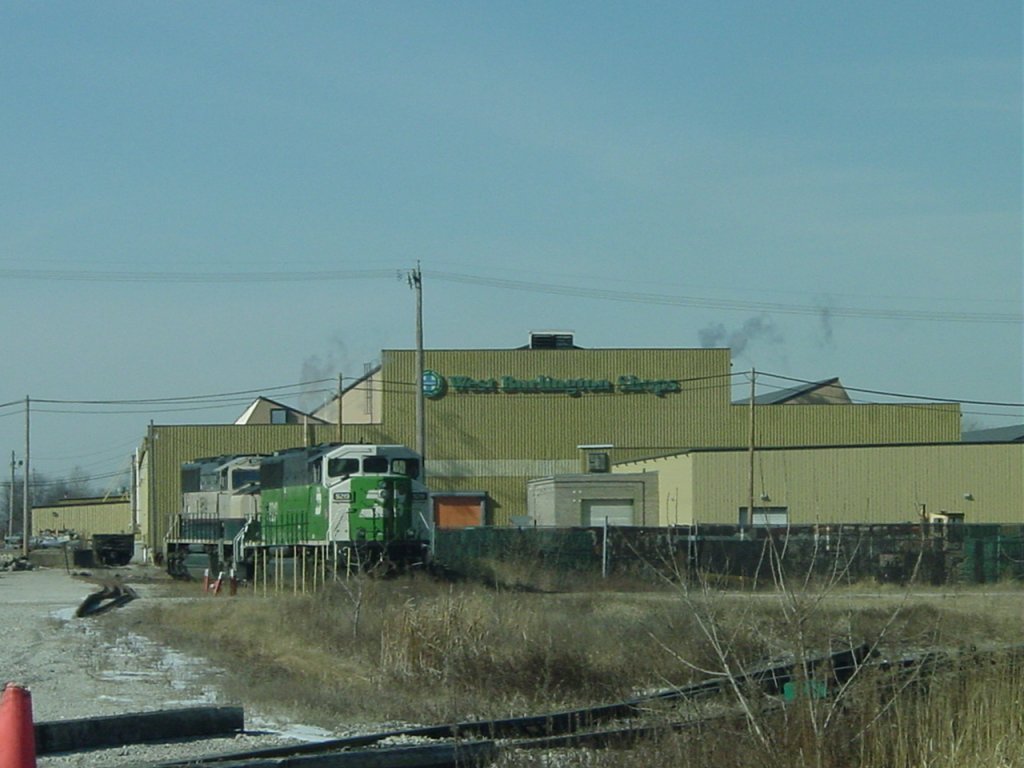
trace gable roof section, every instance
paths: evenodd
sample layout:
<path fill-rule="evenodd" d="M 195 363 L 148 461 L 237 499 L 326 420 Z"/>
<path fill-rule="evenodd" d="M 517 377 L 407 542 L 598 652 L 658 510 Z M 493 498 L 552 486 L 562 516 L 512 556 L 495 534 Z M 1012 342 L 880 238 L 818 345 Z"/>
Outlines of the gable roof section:
<path fill-rule="evenodd" d="M 236 425 L 261 424 L 270 424 L 270 418 L 269 413 L 274 410 L 283 409 L 286 413 L 287 423 L 304 423 L 325 424 L 328 423 L 319 418 L 266 397 L 261 396 L 255 399 L 234 423 Z"/>
<path fill-rule="evenodd" d="M 755 396 L 754 401 L 756 405 L 798 404 L 850 404 L 851 400 L 837 376 L 823 381 L 802 383 L 796 386 Z M 733 405 L 741 405 L 750 403 L 748 397 L 733 401 Z"/>
<path fill-rule="evenodd" d="M 342 398 L 347 393 L 368 382 L 377 374 L 381 371 L 382 365 L 378 364 L 366 370 L 361 376 L 360 376 L 342 389 Z M 338 399 L 338 394 L 334 393 L 324 402 L 310 412 L 318 419 L 320 414 L 324 414 L 332 407 L 336 408 L 335 404 Z M 337 416 L 336 409 L 331 416 L 336 420 Z M 330 420 L 324 419 L 322 423 L 332 423 Z"/>

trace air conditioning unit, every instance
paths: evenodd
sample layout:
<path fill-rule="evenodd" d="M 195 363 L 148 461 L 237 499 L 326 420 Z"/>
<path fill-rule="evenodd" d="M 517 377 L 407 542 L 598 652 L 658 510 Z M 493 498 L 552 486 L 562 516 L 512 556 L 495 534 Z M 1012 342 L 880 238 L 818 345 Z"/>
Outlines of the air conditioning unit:
<path fill-rule="evenodd" d="M 550 331 L 530 331 L 530 349 L 575 349 L 574 336 L 573 332 Z"/>
<path fill-rule="evenodd" d="M 608 453 L 589 453 L 587 457 L 587 471 L 593 473 L 605 473 L 609 471 L 610 462 Z"/>

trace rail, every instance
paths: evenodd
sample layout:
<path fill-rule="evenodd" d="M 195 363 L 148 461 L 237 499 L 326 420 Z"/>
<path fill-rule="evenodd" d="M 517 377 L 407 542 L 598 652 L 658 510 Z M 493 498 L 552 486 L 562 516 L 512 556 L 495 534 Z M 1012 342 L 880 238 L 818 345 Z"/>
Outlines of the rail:
<path fill-rule="evenodd" d="M 581 747 L 600 748 L 631 744 L 668 731 L 681 731 L 718 722 L 728 722 L 742 716 L 734 711 L 673 722 L 643 718 L 660 702 L 689 701 L 727 693 L 734 684 L 755 685 L 774 699 L 770 707 L 784 707 L 787 684 L 806 680 L 817 670 L 826 670 L 830 681 L 841 685 L 867 667 L 892 673 L 895 682 L 905 676 L 932 674 L 946 667 L 1000 653 L 1024 657 L 1024 644 L 978 650 L 928 649 L 885 659 L 869 652 L 866 646 L 817 655 L 800 661 L 787 660 L 746 671 L 730 679 L 714 678 L 602 705 L 513 718 L 463 722 L 377 732 L 326 741 L 148 764 L 147 768 L 359 768 L 429 768 L 481 765 L 491 762 L 504 751 Z"/>

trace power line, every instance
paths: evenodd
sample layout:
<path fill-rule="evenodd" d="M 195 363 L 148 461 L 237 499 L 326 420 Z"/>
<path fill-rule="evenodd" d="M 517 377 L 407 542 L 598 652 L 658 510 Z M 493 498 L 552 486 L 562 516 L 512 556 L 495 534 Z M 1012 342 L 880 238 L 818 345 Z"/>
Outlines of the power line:
<path fill-rule="evenodd" d="M 1024 403 L 976 400 L 949 398 L 911 394 L 864 388 L 851 387 L 844 384 L 843 389 L 849 391 L 875 395 L 942 403 L 976 405 L 1012 408 L 1024 408 Z M 805 384 L 815 384 L 819 382 L 763 372 L 759 370 L 757 375 L 764 376 Z"/>
<path fill-rule="evenodd" d="M 70 281 L 72 282 L 159 283 L 203 284 L 208 283 L 270 283 L 339 281 L 344 280 L 394 278 L 401 275 L 401 270 L 389 269 L 367 270 L 281 271 L 241 272 L 185 272 L 121 271 L 53 270 L 29 269 L 0 269 L 0 278 L 23 280 Z"/>
<path fill-rule="evenodd" d="M 294 390 L 335 380 L 331 379 L 318 379 L 290 385 L 258 389 L 241 390 L 219 393 L 158 398 L 103 400 L 84 400 L 32 398 L 32 403 L 90 405 L 130 405 L 163 404 L 204 401 L 248 395 L 280 392 L 285 394 L 289 390 Z"/>
<path fill-rule="evenodd" d="M 114 478 L 121 477 L 131 470 L 126 468 L 118 471 L 93 475 L 79 476 L 52 479 L 39 479 L 37 476 L 29 480 L 29 485 L 32 489 L 43 487 L 54 487 L 73 484 L 85 483 Z M 23 478 L 19 478 L 17 482 L 24 482 Z M 9 480 L 4 484 L 9 485 Z"/>
<path fill-rule="evenodd" d="M 484 286 L 501 289 L 611 301 L 735 311 L 791 314 L 868 319 L 1007 324 L 1024 324 L 1024 314 L 1009 313 L 867 308 L 716 299 L 696 296 L 674 295 L 591 288 L 573 285 L 500 278 L 456 272 L 426 271 L 427 276 L 438 281 Z M 408 269 L 230 272 L 187 272 L 55 270 L 27 269 L 0 269 L 0 278 L 31 280 L 106 282 L 198 284 L 207 283 L 291 283 L 378 279 L 401 279 L 408 275 Z"/>
<path fill-rule="evenodd" d="M 679 296 L 600 289 L 479 276 L 461 273 L 439 272 L 427 272 L 428 276 L 441 281 L 485 286 L 519 291 L 623 302 L 736 311 L 793 314 L 871 319 L 1020 324 L 1024 321 L 1024 315 L 1017 313 L 975 313 L 926 310 L 892 310 L 848 307 L 816 306 L 766 302 L 747 302 L 688 296 Z"/>
<path fill-rule="evenodd" d="M 204 410 L 214 410 L 247 403 L 250 396 L 312 395 L 333 396 L 337 391 L 329 387 L 310 389 L 311 385 L 334 383 L 335 379 L 318 379 L 290 385 L 216 393 L 155 398 L 98 400 L 72 399 L 32 398 L 33 410 L 43 413 L 110 415 L 115 414 L 190 412 Z M 966 399 L 903 393 L 886 390 L 842 386 L 846 391 L 928 402 L 1010 408 L 1024 408 L 1024 403 Z M 373 391 L 382 393 L 393 392 L 407 392 L 416 386 L 415 382 L 391 379 L 378 379 Z M 692 384 L 702 381 L 729 379 L 747 375 L 744 370 L 710 376 L 670 379 L 681 384 Z M 758 377 L 762 382 L 765 377 L 807 385 L 819 384 L 820 381 L 782 375 L 758 370 Z M 111 410 L 88 410 L 38 407 L 40 404 L 57 405 L 108 406 Z M 129 407 L 139 405 L 180 405 L 184 407 L 135 409 Z M 562 397 L 562 393 L 554 393 L 553 397 Z M 24 400 L 13 404 L 24 406 Z M 535 393 L 543 397 L 548 393 Z M 18 414 L 14 412 L 0 416 Z M 731 386 L 726 382 L 723 387 Z"/>

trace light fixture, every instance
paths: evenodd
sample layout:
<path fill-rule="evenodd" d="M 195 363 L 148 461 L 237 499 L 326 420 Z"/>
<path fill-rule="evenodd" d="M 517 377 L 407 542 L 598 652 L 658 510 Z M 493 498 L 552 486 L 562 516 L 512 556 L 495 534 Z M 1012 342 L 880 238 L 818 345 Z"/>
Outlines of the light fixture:
<path fill-rule="evenodd" d="M 974 500 L 973 494 L 970 492 L 966 492 L 962 495 L 965 500 L 972 501 Z"/>
<path fill-rule="evenodd" d="M 770 500 L 770 496 L 766 493 L 762 493 L 760 496 L 760 500 L 763 501 L 768 501 Z"/>

